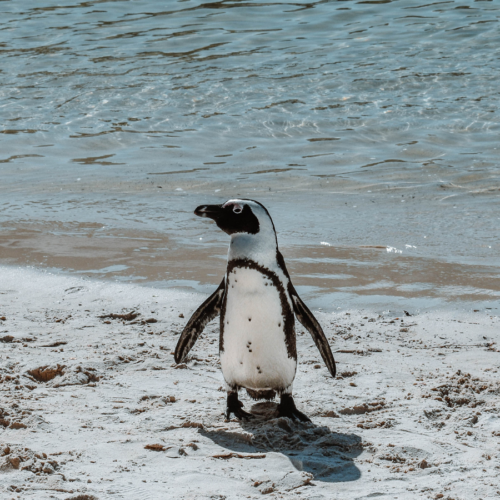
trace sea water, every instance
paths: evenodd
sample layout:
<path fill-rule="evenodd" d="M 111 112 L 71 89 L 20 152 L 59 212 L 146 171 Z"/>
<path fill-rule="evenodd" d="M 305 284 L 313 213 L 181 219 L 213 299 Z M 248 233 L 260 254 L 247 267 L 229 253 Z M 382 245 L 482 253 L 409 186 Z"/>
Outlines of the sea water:
<path fill-rule="evenodd" d="M 279 1 L 240 0 L 204 2 L 198 0 L 94 1 L 9 0 L 0 3 L 0 263 L 56 269 L 92 277 L 127 280 L 210 291 L 223 277 L 228 238 L 211 223 L 193 216 L 195 206 L 241 196 L 262 201 L 273 216 L 281 247 L 296 285 L 311 303 L 334 309 L 356 305 L 403 309 L 451 305 L 497 308 L 500 291 L 500 186 L 499 163 L 500 2 L 463 0 Z"/>

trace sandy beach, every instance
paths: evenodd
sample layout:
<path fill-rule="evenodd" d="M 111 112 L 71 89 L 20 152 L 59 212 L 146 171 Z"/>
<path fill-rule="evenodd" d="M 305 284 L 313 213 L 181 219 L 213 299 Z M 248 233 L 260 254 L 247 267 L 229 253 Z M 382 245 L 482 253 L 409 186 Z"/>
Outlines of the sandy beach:
<path fill-rule="evenodd" d="M 283 498 L 324 499 L 411 498 L 476 499 L 498 498 L 500 419 L 498 412 L 500 399 L 498 334 L 500 319 L 486 311 L 439 311 L 408 316 L 402 311 L 343 310 L 335 312 L 314 311 L 324 328 L 337 361 L 338 377 L 332 380 L 308 334 L 298 325 L 299 368 L 294 388 L 297 406 L 313 419 L 310 425 L 274 418 L 275 402 L 255 404 L 242 394 L 244 405 L 257 417 L 253 422 L 224 421 L 225 396 L 218 358 L 218 321 L 210 323 L 185 364 L 175 365 L 172 353 L 183 324 L 205 296 L 176 289 L 167 290 L 67 276 L 26 268 L 2 266 L 0 290 L 1 407 L 0 496 L 6 499 L 87 498 L 196 499 Z"/>

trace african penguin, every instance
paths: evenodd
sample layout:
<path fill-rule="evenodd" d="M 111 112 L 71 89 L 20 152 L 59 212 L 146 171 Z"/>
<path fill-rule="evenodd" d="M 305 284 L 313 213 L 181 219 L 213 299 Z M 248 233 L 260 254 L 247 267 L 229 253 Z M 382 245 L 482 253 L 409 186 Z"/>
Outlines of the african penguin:
<path fill-rule="evenodd" d="M 278 246 L 274 224 L 266 208 L 258 202 L 245 199 L 232 199 L 221 205 L 201 205 L 195 211 L 196 216 L 212 218 L 219 228 L 231 236 L 226 273 L 217 290 L 197 309 L 184 328 L 175 350 L 175 360 L 178 364 L 185 358 L 208 322 L 220 314 L 220 338 L 219 349 L 222 372 L 227 385 L 227 400 L 226 419 L 233 414 L 239 419 L 247 419 L 253 416 L 242 409 L 243 405 L 238 398 L 238 390 L 244 387 L 253 399 L 273 399 L 276 393 L 281 397 L 277 415 L 305 421 L 311 420 L 296 408 L 292 395 L 292 387 L 297 367 L 297 358 L 294 314 L 311 335 L 332 377 L 336 374 L 335 362 L 327 340 L 319 323 L 298 295 L 291 281 Z"/>

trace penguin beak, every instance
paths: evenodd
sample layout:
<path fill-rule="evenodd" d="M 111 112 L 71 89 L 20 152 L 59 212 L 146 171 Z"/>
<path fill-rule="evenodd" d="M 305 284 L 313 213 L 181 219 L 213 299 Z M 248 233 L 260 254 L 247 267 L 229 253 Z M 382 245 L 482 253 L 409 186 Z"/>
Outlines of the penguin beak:
<path fill-rule="evenodd" d="M 195 209 L 194 214 L 201 217 L 207 217 L 215 220 L 223 214 L 223 210 L 222 205 L 201 205 Z"/>

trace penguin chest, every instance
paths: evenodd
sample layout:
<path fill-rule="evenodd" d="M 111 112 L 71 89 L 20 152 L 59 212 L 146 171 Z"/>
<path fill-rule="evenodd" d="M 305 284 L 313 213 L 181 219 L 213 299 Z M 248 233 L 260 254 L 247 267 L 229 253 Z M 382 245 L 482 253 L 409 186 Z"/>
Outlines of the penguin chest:
<path fill-rule="evenodd" d="M 294 345 L 294 317 L 283 290 L 278 288 L 271 278 L 255 269 L 236 268 L 228 274 L 226 302 L 221 321 L 221 366 L 225 380 L 231 386 L 237 386 L 254 389 L 272 389 L 283 390 L 293 382 L 296 370 L 296 357 L 289 355 L 286 335 L 292 335 Z"/>

